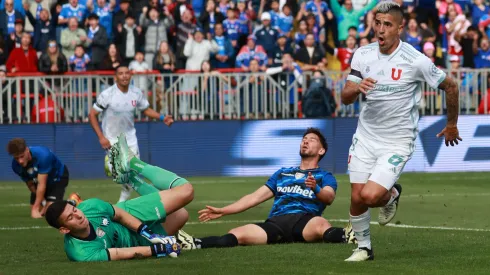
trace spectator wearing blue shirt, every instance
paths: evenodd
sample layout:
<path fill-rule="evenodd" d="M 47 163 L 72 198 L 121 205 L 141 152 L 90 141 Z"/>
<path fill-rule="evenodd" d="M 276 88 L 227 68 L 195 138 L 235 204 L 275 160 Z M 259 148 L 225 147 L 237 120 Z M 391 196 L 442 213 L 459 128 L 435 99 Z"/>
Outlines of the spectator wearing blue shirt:
<path fill-rule="evenodd" d="M 319 14 L 322 14 L 323 16 L 327 15 L 326 16 L 329 20 L 333 19 L 333 15 L 329 8 L 327 3 L 322 0 L 311 0 L 307 2 L 305 7 L 306 11 L 315 15 L 317 23 L 321 21 L 320 20 Z"/>
<path fill-rule="evenodd" d="M 73 72 L 83 72 L 87 71 L 88 67 L 88 63 L 89 64 L 91 60 L 88 54 L 85 53 L 83 46 L 79 45 L 75 47 L 75 50 L 74 55 L 70 56 L 69 60 L 69 64 Z"/>
<path fill-rule="evenodd" d="M 227 17 L 228 18 L 223 21 L 223 27 L 224 27 L 227 38 L 231 40 L 232 46 L 237 49 L 240 45 L 238 43 L 240 36 L 241 29 L 239 20 L 236 17 L 236 13 L 235 9 L 229 9 L 227 11 Z"/>
<path fill-rule="evenodd" d="M 236 58 L 236 67 L 241 68 L 245 71 L 249 71 L 250 60 L 257 60 L 259 65 L 264 72 L 269 61 L 268 60 L 267 54 L 262 46 L 256 44 L 256 36 L 250 35 L 247 41 L 247 45 L 243 46 L 239 52 Z"/>
<path fill-rule="evenodd" d="M 56 40 L 56 31 L 55 26 L 56 22 L 53 22 L 57 19 L 53 17 L 50 21 L 49 18 L 49 13 L 47 9 L 42 9 L 39 13 L 39 17 L 37 18 L 31 13 L 29 9 L 26 9 L 26 16 L 31 24 L 34 28 L 33 42 L 33 46 L 37 52 L 45 52 L 48 47 L 48 40 Z"/>
<path fill-rule="evenodd" d="M 264 12 L 261 16 L 262 26 L 258 27 L 254 32 L 254 35 L 257 39 L 257 45 L 262 46 L 268 55 L 269 58 L 271 58 L 277 39 L 279 36 L 279 31 L 271 27 L 271 17 L 268 12 Z"/>
<path fill-rule="evenodd" d="M 205 11 L 200 14 L 198 21 L 201 26 L 203 30 L 207 35 L 208 40 L 211 40 L 213 35 L 214 35 L 215 25 L 219 23 L 220 24 L 225 20 L 225 16 L 220 12 L 216 12 L 216 5 L 214 1 L 215 0 L 208 0 L 206 4 L 206 8 Z"/>
<path fill-rule="evenodd" d="M 23 17 L 25 17 L 25 11 L 23 7 L 23 0 L 12 0 L 12 1 L 8 1 L 11 2 L 13 1 L 13 5 L 14 10 L 18 11 L 22 16 Z M 5 3 L 9 0 L 1 0 L 0 3 L 0 10 L 4 10 L 6 6 Z"/>
<path fill-rule="evenodd" d="M 218 46 L 218 51 L 212 55 L 212 68 L 229 68 L 233 67 L 234 61 L 234 49 L 229 39 L 224 36 L 224 31 L 223 26 L 220 22 L 214 25 L 214 34 L 215 32 L 214 40 Z"/>
<path fill-rule="evenodd" d="M 5 38 L 9 36 L 10 34 L 15 32 L 15 24 L 16 20 L 23 20 L 23 15 L 18 11 L 14 9 L 14 4 L 13 0 L 5 0 L 5 4 L 1 6 L 5 8 L 1 10 L 0 11 L 0 31 L 1 35 Z"/>
<path fill-rule="evenodd" d="M 87 0 L 87 9 L 91 12 L 97 14 L 99 19 L 99 23 L 106 31 L 109 41 L 112 41 L 112 35 L 113 25 L 112 27 L 114 9 L 116 5 L 116 1 L 112 0 L 108 3 L 104 0 L 97 0 L 94 6 L 94 0 Z"/>
<path fill-rule="evenodd" d="M 74 17 L 78 19 L 79 24 L 83 24 L 85 19 L 87 15 L 87 9 L 84 5 L 80 4 L 78 0 L 69 0 L 69 3 L 63 5 L 60 13 L 58 17 L 58 25 L 65 27 L 66 27 L 68 22 L 70 18 Z"/>
<path fill-rule="evenodd" d="M 488 38 L 485 37 L 481 39 L 480 44 L 480 48 L 478 48 L 474 58 L 475 66 L 477 69 L 486 68 L 490 68 L 490 51 L 489 42 Z"/>
<path fill-rule="evenodd" d="M 58 200 L 63 200 L 65 190 L 69 181 L 69 175 L 67 167 L 61 161 L 49 148 L 42 146 L 27 146 L 25 140 L 21 138 L 15 138 L 10 140 L 7 146 L 8 154 L 13 157 L 12 164 L 12 169 L 26 184 L 31 193 L 31 218 L 41 218 L 50 204 Z M 42 203 L 45 199 L 46 205 L 42 208 Z"/>
<path fill-rule="evenodd" d="M 474 0 L 474 4 L 471 5 L 471 9 L 472 25 L 474 26 L 478 26 L 479 23 L 481 18 L 485 15 L 488 15 L 490 12 L 490 8 L 482 2 L 484 1 L 482 0 Z"/>
<path fill-rule="evenodd" d="M 283 6 L 282 11 L 278 18 L 277 28 L 280 34 L 280 35 L 284 35 L 288 37 L 289 39 L 291 36 L 291 32 L 293 28 L 294 21 L 294 17 L 291 14 L 291 9 L 287 4 Z"/>
<path fill-rule="evenodd" d="M 408 22 L 408 26 L 406 30 L 403 33 L 401 39 L 405 42 L 411 45 L 417 50 L 422 53 L 422 46 L 423 38 L 421 33 L 418 27 L 418 24 L 415 18 L 411 18 Z"/>

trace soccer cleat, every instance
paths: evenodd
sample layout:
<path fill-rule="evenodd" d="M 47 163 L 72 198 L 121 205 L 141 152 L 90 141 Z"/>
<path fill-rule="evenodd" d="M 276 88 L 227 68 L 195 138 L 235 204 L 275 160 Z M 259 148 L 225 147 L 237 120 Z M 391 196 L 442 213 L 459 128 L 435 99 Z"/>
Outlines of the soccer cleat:
<path fill-rule="evenodd" d="M 129 173 L 130 169 L 130 161 L 134 156 L 134 154 L 129 147 L 124 133 L 123 133 L 118 136 L 118 142 L 114 145 L 119 148 L 119 154 L 117 159 L 116 157 L 114 162 L 119 163 L 119 167 L 120 171 L 117 172 L 120 172 Z"/>
<path fill-rule="evenodd" d="M 357 244 L 357 240 L 354 233 L 351 222 L 349 222 L 347 226 L 344 228 L 345 236 L 345 242 L 349 244 Z"/>
<path fill-rule="evenodd" d="M 76 207 L 77 206 L 83 201 L 80 196 L 79 194 L 74 192 L 75 193 L 71 193 L 68 198 L 67 201 L 71 204 Z"/>
<path fill-rule="evenodd" d="M 129 183 L 129 173 L 126 173 L 122 171 L 121 164 L 118 160 L 120 157 L 120 152 L 119 147 L 115 144 L 110 148 L 109 155 L 110 163 L 112 167 L 112 177 L 114 182 L 121 184 L 125 184 Z"/>
<path fill-rule="evenodd" d="M 190 235 L 182 230 L 179 230 L 177 236 L 177 241 L 180 245 L 182 250 L 194 250 L 200 248 L 196 245 L 195 238 Z"/>
<path fill-rule="evenodd" d="M 387 224 L 395 217 L 399 203 L 399 200 L 402 192 L 402 188 L 400 184 L 394 184 L 393 188 L 397 190 L 399 194 L 397 198 L 390 204 L 385 205 L 385 206 L 380 208 L 378 218 L 378 223 L 383 226 Z"/>
<path fill-rule="evenodd" d="M 348 258 L 344 260 L 346 261 L 349 262 L 358 262 L 363 261 L 374 260 L 374 254 L 372 250 L 365 247 L 360 247 L 353 250 L 353 254 Z"/>

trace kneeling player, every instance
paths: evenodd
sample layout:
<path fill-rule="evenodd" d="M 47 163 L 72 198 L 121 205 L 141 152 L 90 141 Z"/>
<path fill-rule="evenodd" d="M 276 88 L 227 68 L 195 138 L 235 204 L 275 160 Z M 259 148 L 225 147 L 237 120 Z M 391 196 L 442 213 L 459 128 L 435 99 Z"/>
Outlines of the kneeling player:
<path fill-rule="evenodd" d="M 119 154 L 126 149 L 120 149 L 118 145 L 113 145 L 111 152 L 118 165 L 114 165 L 115 169 L 113 175 L 127 175 L 126 181 L 119 181 L 120 184 L 129 184 L 142 196 L 134 199 L 113 205 L 98 199 L 90 199 L 82 202 L 76 207 L 65 201 L 59 201 L 52 204 L 48 209 L 46 215 L 47 222 L 65 235 L 65 251 L 69 259 L 73 261 L 97 261 L 120 260 L 155 256 L 160 257 L 168 255 L 174 257 L 180 253 L 180 247 L 173 236 L 188 221 L 188 213 L 183 207 L 193 200 L 193 187 L 184 179 L 179 177 L 173 173 L 137 160 L 136 170 L 123 171 L 119 169 L 127 154 Z M 153 184 L 148 184 L 145 180 L 150 180 Z"/>
<path fill-rule="evenodd" d="M 217 219 L 223 216 L 239 213 L 251 208 L 273 197 L 274 201 L 269 217 L 265 222 L 256 224 L 249 224 L 230 230 L 228 234 L 220 237 L 208 237 L 197 239 L 179 231 L 178 240 L 184 250 L 204 248 L 229 247 L 240 245 L 253 245 L 298 242 L 314 242 L 343 243 L 354 240 L 349 229 L 332 227 L 328 221 L 321 216 L 326 206 L 334 201 L 337 184 L 336 180 L 332 174 L 323 170 L 318 167 L 318 162 L 323 158 L 327 151 L 327 143 L 325 138 L 318 129 L 310 128 L 304 133 L 300 148 L 301 163 L 299 167 L 283 168 L 279 170 L 261 187 L 253 193 L 245 196 L 236 202 L 223 208 L 217 208 L 209 206 L 199 212 L 199 219 L 204 222 Z"/>
<path fill-rule="evenodd" d="M 62 200 L 64 196 L 65 190 L 69 182 L 69 174 L 67 166 L 48 148 L 44 146 L 27 146 L 25 140 L 21 138 L 15 138 L 10 140 L 7 146 L 8 153 L 13 157 L 12 164 L 12 169 L 26 184 L 31 193 L 30 199 L 31 209 L 31 218 L 42 218 L 48 206 L 56 200 Z M 41 206 L 44 200 L 46 203 L 45 207 Z"/>

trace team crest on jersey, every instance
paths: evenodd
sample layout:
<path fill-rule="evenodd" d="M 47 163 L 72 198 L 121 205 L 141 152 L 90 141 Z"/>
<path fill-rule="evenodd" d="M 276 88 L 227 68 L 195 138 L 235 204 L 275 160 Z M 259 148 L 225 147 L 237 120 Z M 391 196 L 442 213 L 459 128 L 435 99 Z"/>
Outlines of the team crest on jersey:
<path fill-rule="evenodd" d="M 366 73 L 369 73 L 370 72 L 370 68 L 368 65 L 365 70 Z"/>
<path fill-rule="evenodd" d="M 305 174 L 297 172 L 295 175 L 295 179 L 300 179 L 305 177 Z"/>
<path fill-rule="evenodd" d="M 438 75 L 439 73 L 439 69 L 434 65 L 436 64 L 432 64 L 430 70 L 433 75 Z"/>
<path fill-rule="evenodd" d="M 136 105 L 136 100 L 131 100 L 131 103 L 134 108 Z"/>
<path fill-rule="evenodd" d="M 109 224 L 109 220 L 107 218 L 103 218 L 102 223 L 100 223 L 104 226 L 108 226 Z"/>
<path fill-rule="evenodd" d="M 401 78 L 402 70 L 403 69 L 398 69 L 392 68 L 392 72 L 391 77 L 393 80 L 399 80 Z"/>
<path fill-rule="evenodd" d="M 106 233 L 99 227 L 96 229 L 96 235 L 100 238 L 104 237 Z"/>

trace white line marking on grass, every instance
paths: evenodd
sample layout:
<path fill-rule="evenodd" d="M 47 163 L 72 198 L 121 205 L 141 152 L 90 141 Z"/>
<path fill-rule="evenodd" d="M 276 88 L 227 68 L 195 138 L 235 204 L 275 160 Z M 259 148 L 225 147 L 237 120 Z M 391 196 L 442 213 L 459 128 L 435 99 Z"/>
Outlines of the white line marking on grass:
<path fill-rule="evenodd" d="M 439 226 L 420 226 L 416 225 L 396 224 L 390 224 L 385 225 L 388 227 L 398 228 L 413 229 L 423 229 L 436 230 L 459 231 L 487 232 L 490 232 L 490 229 L 472 228 L 451 227 Z M 265 221 L 263 220 L 223 220 L 219 221 L 210 221 L 205 223 L 197 222 L 198 221 L 191 222 L 187 222 L 186 225 L 202 225 L 225 224 L 242 224 L 257 223 Z M 9 231 L 26 230 L 45 229 L 52 228 L 48 226 L 31 226 L 29 227 L 0 227 L 0 231 Z M 350 221 L 346 219 L 329 219 L 329 221 L 334 222 L 339 222 L 346 223 Z M 369 222 L 373 225 L 378 225 L 378 222 Z"/>

